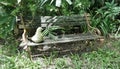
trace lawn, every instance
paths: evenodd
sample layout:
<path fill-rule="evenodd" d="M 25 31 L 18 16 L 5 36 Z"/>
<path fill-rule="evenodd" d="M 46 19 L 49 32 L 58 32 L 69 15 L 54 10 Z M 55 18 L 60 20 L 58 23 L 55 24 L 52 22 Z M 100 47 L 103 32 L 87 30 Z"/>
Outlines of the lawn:
<path fill-rule="evenodd" d="M 120 69 L 120 40 L 108 40 L 110 41 L 106 41 L 105 44 L 101 45 L 101 47 L 100 47 L 96 50 L 94 50 L 90 52 L 85 52 L 81 54 L 77 53 L 72 54 L 71 52 L 71 55 L 64 55 L 59 57 L 55 57 L 55 54 L 50 55 L 52 56 L 47 57 L 43 57 L 33 58 L 33 61 L 29 60 L 30 59 L 25 56 L 26 53 L 24 52 L 20 54 L 21 53 L 15 53 L 17 54 L 13 53 L 16 55 L 11 55 L 9 56 L 5 54 L 2 54 L 5 52 L 2 52 L 3 50 L 0 51 L 1 54 L 0 59 L 0 69 Z"/>

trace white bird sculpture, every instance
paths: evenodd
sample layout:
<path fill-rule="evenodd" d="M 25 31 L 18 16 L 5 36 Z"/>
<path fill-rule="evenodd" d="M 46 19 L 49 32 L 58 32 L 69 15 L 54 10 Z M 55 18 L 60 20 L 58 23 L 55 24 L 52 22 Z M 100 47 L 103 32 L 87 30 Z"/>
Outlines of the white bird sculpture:
<path fill-rule="evenodd" d="M 32 36 L 31 40 L 36 43 L 42 42 L 43 40 L 42 27 L 38 27 L 34 35 L 35 36 Z"/>
<path fill-rule="evenodd" d="M 31 44 L 31 41 L 37 43 L 44 41 L 43 40 L 42 28 L 40 27 L 38 27 L 35 33 L 35 35 L 30 38 L 32 39 L 28 39 L 26 32 L 27 32 L 25 28 L 24 31 L 22 35 L 22 41 L 19 46 L 19 47 L 23 47 L 23 49 L 27 49 L 27 48 L 30 42 Z"/>

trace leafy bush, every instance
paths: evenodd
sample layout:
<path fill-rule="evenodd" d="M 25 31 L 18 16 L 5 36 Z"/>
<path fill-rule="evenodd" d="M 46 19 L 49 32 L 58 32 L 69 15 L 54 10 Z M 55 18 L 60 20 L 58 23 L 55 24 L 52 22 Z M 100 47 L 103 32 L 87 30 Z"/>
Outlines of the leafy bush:
<path fill-rule="evenodd" d="M 93 16 L 92 21 L 92 26 L 95 27 L 99 28 L 102 32 L 102 34 L 106 36 L 107 35 L 110 33 L 112 33 L 116 31 L 117 29 L 116 25 L 117 27 L 117 21 L 115 20 L 115 16 L 119 14 L 120 10 L 120 7 L 116 6 L 117 4 L 114 3 L 114 1 L 110 2 L 112 3 L 106 2 L 105 1 L 105 5 L 106 6 L 102 7 L 96 11 L 96 15 Z"/>
<path fill-rule="evenodd" d="M 47 0 L 43 3 L 46 3 L 42 6 L 44 7 L 41 7 L 42 11 L 40 11 L 44 14 L 41 15 L 46 15 L 46 14 L 47 13 L 47 15 L 52 15 L 52 16 L 61 15 L 65 15 L 78 14 L 83 13 L 85 9 L 89 7 L 90 5 L 90 1 L 88 0 L 74 0 L 76 1 L 70 0 Z M 43 12 L 47 12 L 45 13 Z"/>
<path fill-rule="evenodd" d="M 31 0 L 26 0 L 24 1 L 20 0 L 22 1 L 16 0 L 10 0 L 12 1 L 4 0 L 6 1 L 2 0 L 0 2 L 0 11 L 1 9 L 0 14 L 0 32 L 1 30 L 0 35 L 1 38 L 5 38 L 9 35 L 13 33 L 10 33 L 14 30 L 16 23 L 16 18 L 17 16 L 21 16 L 22 14 L 22 17 L 27 17 L 25 16 L 29 15 L 27 16 L 32 15 L 33 19 L 34 17 L 35 16 L 37 11 L 38 11 L 38 7 L 39 8 L 37 3 L 39 3 L 38 0 L 33 1 Z"/>

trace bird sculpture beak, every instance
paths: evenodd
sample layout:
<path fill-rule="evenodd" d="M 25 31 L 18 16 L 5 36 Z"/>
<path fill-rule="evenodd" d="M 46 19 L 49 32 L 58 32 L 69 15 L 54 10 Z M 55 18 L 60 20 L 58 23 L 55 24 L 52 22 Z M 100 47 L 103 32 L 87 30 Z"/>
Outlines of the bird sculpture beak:
<path fill-rule="evenodd" d="M 42 27 L 38 27 L 37 30 L 42 31 L 44 29 Z"/>
<path fill-rule="evenodd" d="M 44 30 L 43 29 L 42 27 L 40 31 Z"/>

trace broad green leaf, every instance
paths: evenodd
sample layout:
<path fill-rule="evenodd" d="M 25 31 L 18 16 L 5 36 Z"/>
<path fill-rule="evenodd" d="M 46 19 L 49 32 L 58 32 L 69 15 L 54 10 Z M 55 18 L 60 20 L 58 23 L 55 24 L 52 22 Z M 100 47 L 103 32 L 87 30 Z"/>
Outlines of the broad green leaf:
<path fill-rule="evenodd" d="M 6 14 L 5 10 L 1 5 L 0 7 L 0 16 L 5 16 Z"/>
<path fill-rule="evenodd" d="M 50 26 L 50 27 L 45 29 L 42 33 L 44 36 L 51 34 L 52 34 L 53 31 L 59 29 L 64 29 L 62 27 L 56 26 Z"/>
<path fill-rule="evenodd" d="M 120 10 L 120 7 L 114 7 L 113 10 L 113 12 L 119 14 Z"/>
<path fill-rule="evenodd" d="M 13 5 L 14 3 L 14 6 L 17 2 L 17 0 L 0 0 L 0 2 L 4 2 L 4 4 L 8 4 Z"/>
<path fill-rule="evenodd" d="M 0 1 L 0 5 L 3 6 L 14 6 L 12 3 L 3 1 Z"/>
<path fill-rule="evenodd" d="M 11 5 L 11 4 L 6 2 L 0 1 L 0 5 L 5 5 L 3 6 Z"/>
<path fill-rule="evenodd" d="M 4 23 L 8 22 L 9 18 L 9 16 L 4 16 L 0 17 L 0 25 L 4 24 Z"/>
<path fill-rule="evenodd" d="M 10 22 L 10 31 L 13 30 L 16 22 L 16 17 L 11 17 Z"/>
<path fill-rule="evenodd" d="M 42 6 L 49 0 L 42 0 L 41 2 L 41 6 Z"/>
<path fill-rule="evenodd" d="M 16 16 L 17 14 L 20 10 L 19 6 L 18 8 L 14 9 L 11 13 L 11 15 Z"/>
<path fill-rule="evenodd" d="M 106 29 L 103 25 L 100 25 L 100 27 L 104 35 L 108 34 L 108 33 Z"/>
<path fill-rule="evenodd" d="M 50 4 L 52 4 L 54 1 L 55 0 L 51 0 Z"/>

